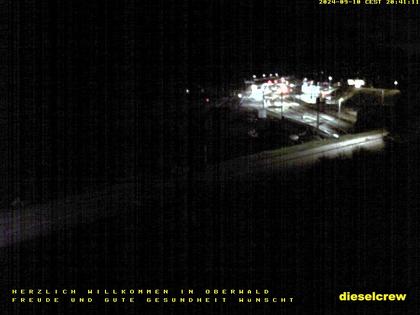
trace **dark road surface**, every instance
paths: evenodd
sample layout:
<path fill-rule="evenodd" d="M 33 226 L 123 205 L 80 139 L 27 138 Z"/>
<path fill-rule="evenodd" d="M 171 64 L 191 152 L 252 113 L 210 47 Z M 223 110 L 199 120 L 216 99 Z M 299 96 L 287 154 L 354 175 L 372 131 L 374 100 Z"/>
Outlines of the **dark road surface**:
<path fill-rule="evenodd" d="M 109 190 L 103 194 L 92 195 L 68 203 L 68 211 L 78 204 L 77 218 L 69 219 L 47 234 L 3 247 L 0 251 L 2 277 L 8 279 L 1 284 L 2 300 L 1 309 L 7 314 L 111 314 L 167 313 L 200 314 L 313 313 L 363 314 L 371 306 L 366 304 L 348 305 L 337 304 L 337 295 L 345 291 L 368 291 L 384 289 L 407 292 L 410 297 L 419 294 L 416 278 L 418 255 L 417 201 L 407 198 L 406 194 L 416 189 L 415 183 L 402 180 L 416 175 L 418 170 L 412 169 L 409 177 L 406 169 L 401 168 L 395 173 L 394 160 L 380 155 L 356 157 L 352 160 L 327 161 L 299 173 L 272 173 L 268 171 L 251 179 L 219 178 L 193 178 L 175 181 L 170 186 L 158 181 L 127 184 Z M 294 303 L 286 306 L 277 304 L 244 306 L 234 304 L 190 305 L 145 304 L 140 296 L 135 304 L 49 305 L 10 304 L 9 300 L 11 288 L 87 289 L 178 288 L 267 288 L 275 294 L 294 297 Z M 417 302 L 413 300 L 403 305 L 404 314 L 416 314 Z M 396 314 L 388 304 L 375 305 L 375 311 L 381 314 Z M 90 219 L 87 210 L 94 210 Z M 352 310 L 346 313 L 342 309 Z"/>

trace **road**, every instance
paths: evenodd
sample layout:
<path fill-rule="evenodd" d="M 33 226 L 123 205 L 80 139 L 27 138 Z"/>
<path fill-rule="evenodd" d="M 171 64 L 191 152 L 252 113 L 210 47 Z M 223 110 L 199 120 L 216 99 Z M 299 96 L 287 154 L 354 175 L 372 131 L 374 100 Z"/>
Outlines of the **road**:
<path fill-rule="evenodd" d="M 354 135 L 348 135 L 340 139 L 334 140 L 322 140 L 316 143 L 308 143 L 286 148 L 258 153 L 250 156 L 242 157 L 221 163 L 221 164 L 210 169 L 208 173 L 218 172 L 218 177 L 222 180 L 228 178 L 254 175 L 266 172 L 270 173 L 282 170 L 299 168 L 309 166 L 318 162 L 320 158 L 324 158 L 351 157 L 354 152 L 361 149 L 372 151 L 380 151 L 384 149 L 385 145 L 384 137 L 388 135 L 388 131 L 380 130 L 373 131 Z"/>
<path fill-rule="evenodd" d="M 0 210 L 0 248 L 6 247 L 19 242 L 32 239 L 58 230 L 71 228 L 81 224 L 91 223 L 101 218 L 111 217 L 123 213 L 123 209 L 147 202 L 154 198 L 158 198 L 162 192 L 170 199 L 171 194 L 175 194 L 180 181 L 175 182 L 168 180 L 163 188 L 161 181 L 149 182 L 145 185 L 141 185 L 131 182 L 119 184 L 101 192 L 78 195 L 66 200 L 53 201 L 47 204 L 27 206 L 18 209 Z M 324 140 L 319 143 L 307 143 L 277 150 L 263 152 L 230 160 L 208 168 L 203 174 L 198 174 L 196 179 L 200 182 L 211 181 L 218 177 L 222 181 L 228 178 L 237 178 L 263 172 L 269 172 L 311 165 L 317 162 L 321 157 L 332 158 L 339 156 L 351 156 L 355 150 L 362 148 L 369 150 L 380 150 L 384 148 L 384 137 L 388 134 L 380 130 L 351 136 L 336 140 Z"/>
<path fill-rule="evenodd" d="M 273 117 L 281 119 L 283 117 L 298 124 L 307 126 L 319 133 L 322 137 L 333 138 L 346 134 L 351 128 L 352 124 L 333 116 L 323 113 L 319 113 L 319 130 L 317 127 L 317 111 L 300 103 L 285 100 L 283 103 L 283 110 L 279 107 L 266 107 L 267 114 Z M 256 109 L 263 109 L 263 104 L 248 98 L 244 98 L 241 103 L 241 106 Z"/>

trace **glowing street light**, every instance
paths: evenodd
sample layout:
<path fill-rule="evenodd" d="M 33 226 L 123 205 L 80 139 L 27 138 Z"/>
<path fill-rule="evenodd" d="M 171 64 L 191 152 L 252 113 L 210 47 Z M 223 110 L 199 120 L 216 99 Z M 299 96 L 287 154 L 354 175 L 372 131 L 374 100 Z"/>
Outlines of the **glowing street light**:
<path fill-rule="evenodd" d="M 365 81 L 360 79 L 348 79 L 347 82 L 349 86 L 353 86 L 354 84 L 355 88 L 359 88 L 365 85 Z"/>
<path fill-rule="evenodd" d="M 330 76 L 328 77 L 329 83 L 329 88 L 331 88 L 332 78 L 333 80 L 332 76 Z"/>
<path fill-rule="evenodd" d="M 355 88 L 359 88 L 365 85 L 365 82 L 366 81 L 357 79 L 353 82 L 355 82 Z"/>
<path fill-rule="evenodd" d="M 189 88 L 188 90 L 187 88 L 185 91 L 186 94 L 189 94 L 190 92 Z"/>
<path fill-rule="evenodd" d="M 398 81 L 394 81 L 394 85 L 397 86 L 398 85 Z"/>
<path fill-rule="evenodd" d="M 266 74 L 263 74 L 262 77 L 265 78 L 266 76 Z"/>
<path fill-rule="evenodd" d="M 255 75 L 253 75 L 253 79 L 256 79 L 258 77 Z"/>
<path fill-rule="evenodd" d="M 240 92 L 238 95 L 238 98 L 242 98 L 243 96 Z"/>

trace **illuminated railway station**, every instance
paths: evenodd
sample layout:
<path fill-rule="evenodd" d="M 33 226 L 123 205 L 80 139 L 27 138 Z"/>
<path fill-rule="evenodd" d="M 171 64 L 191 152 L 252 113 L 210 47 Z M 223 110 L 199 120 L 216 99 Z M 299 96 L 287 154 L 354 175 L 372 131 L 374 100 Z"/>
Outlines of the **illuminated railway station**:
<path fill-rule="evenodd" d="M 365 88 L 366 82 L 360 78 L 349 79 L 345 82 L 334 82 L 332 75 L 323 81 L 317 81 L 306 78 L 298 79 L 292 76 L 280 76 L 276 73 L 268 75 L 264 74 L 260 77 L 254 75 L 252 80 L 246 81 L 246 90 L 240 93 L 241 106 L 257 109 L 261 119 L 269 116 L 286 119 L 295 123 L 308 126 L 321 136 L 327 138 L 337 138 L 350 132 L 354 126 L 358 118 L 357 110 L 348 104 L 351 98 L 361 93 L 370 94 L 378 94 L 379 100 L 382 96 L 382 105 L 384 93 L 389 94 L 392 90 Z"/>

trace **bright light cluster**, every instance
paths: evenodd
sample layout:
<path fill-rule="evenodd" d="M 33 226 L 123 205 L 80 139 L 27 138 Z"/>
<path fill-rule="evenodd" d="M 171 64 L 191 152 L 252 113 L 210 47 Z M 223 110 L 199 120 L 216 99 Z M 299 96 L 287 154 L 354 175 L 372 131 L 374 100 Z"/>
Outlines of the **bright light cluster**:
<path fill-rule="evenodd" d="M 348 79 L 347 82 L 349 86 L 354 86 L 356 88 L 360 88 L 365 85 L 365 81 L 364 80 L 356 79 Z"/>
<path fill-rule="evenodd" d="M 302 85 L 302 93 L 310 95 L 316 97 L 319 95 L 320 91 L 320 86 L 316 85 L 313 84 L 313 81 L 307 82 L 309 81 L 304 81 Z"/>

